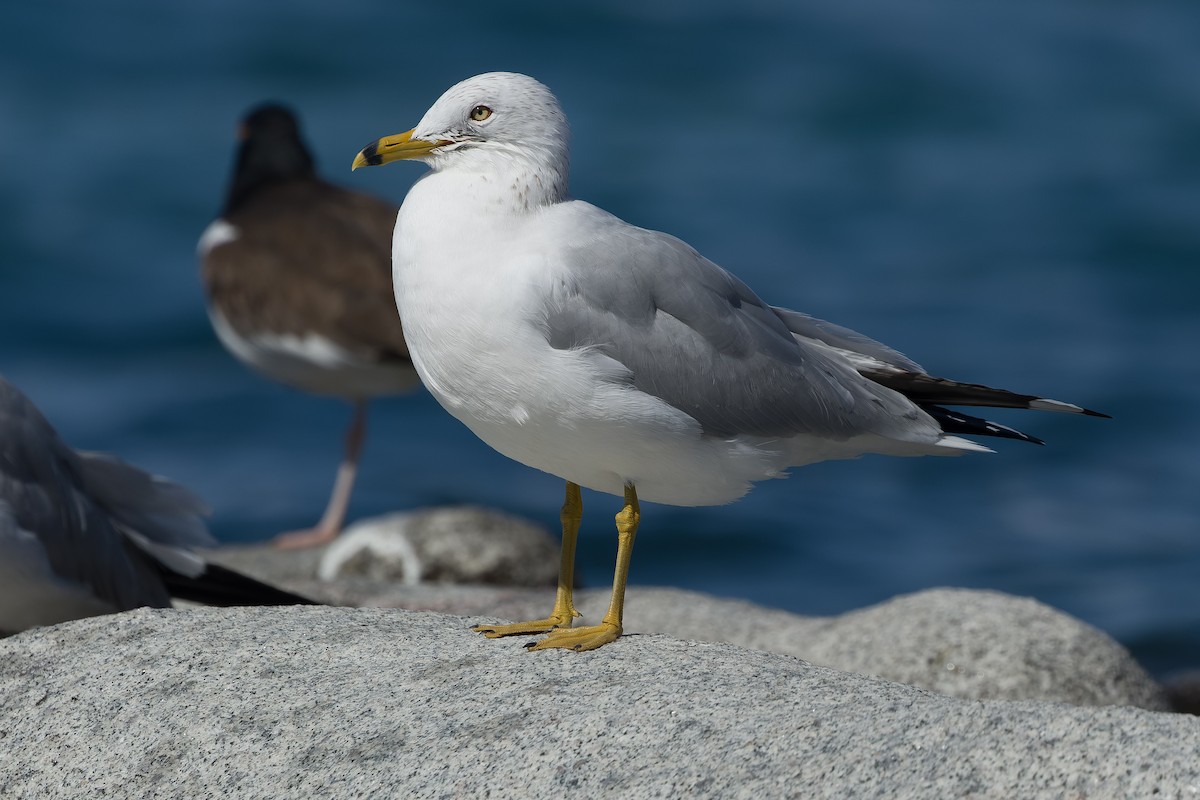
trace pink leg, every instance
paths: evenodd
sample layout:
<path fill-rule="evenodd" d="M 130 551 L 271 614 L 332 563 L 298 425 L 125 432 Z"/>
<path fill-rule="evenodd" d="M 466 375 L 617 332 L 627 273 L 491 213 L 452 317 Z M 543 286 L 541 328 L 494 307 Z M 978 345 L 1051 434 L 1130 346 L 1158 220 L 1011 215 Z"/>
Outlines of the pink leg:
<path fill-rule="evenodd" d="M 355 400 L 352 422 L 346 436 L 344 458 L 338 469 L 333 490 L 327 507 L 320 521 L 313 528 L 280 534 L 273 541 L 274 545 L 282 549 L 296 549 L 327 544 L 341 532 L 342 527 L 356 477 L 358 462 L 365 436 L 367 401 Z"/>

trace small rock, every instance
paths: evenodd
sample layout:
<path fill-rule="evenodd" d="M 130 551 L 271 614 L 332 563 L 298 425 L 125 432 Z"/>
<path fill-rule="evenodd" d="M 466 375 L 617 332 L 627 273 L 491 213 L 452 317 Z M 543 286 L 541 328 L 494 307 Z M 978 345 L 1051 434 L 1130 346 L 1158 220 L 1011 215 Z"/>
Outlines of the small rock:
<path fill-rule="evenodd" d="M 493 584 L 511 586 L 553 586 L 557 578 L 559 541 L 544 529 L 524 519 L 491 510 L 472 507 L 456 507 L 397 513 L 356 522 L 326 549 L 318 567 L 318 578 L 327 581 L 348 577 L 362 577 L 374 580 L 393 580 L 410 586 L 419 582 Z"/>

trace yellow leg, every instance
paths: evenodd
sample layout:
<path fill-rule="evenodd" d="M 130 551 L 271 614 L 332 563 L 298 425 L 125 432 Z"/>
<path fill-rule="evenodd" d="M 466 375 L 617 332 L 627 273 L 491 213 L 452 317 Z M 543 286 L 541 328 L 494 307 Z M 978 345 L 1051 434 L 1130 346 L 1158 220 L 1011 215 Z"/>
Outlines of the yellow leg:
<path fill-rule="evenodd" d="M 618 535 L 618 552 L 612 593 L 608 610 L 599 625 L 557 629 L 551 630 L 546 638 L 528 646 L 532 650 L 562 648 L 577 651 L 591 650 L 616 640 L 622 633 L 624 596 L 633 547 L 640 519 L 640 509 L 634 486 L 625 486 L 625 507 L 615 516 Z"/>
<path fill-rule="evenodd" d="M 582 515 L 582 504 L 579 486 L 569 481 L 566 485 L 566 496 L 561 512 L 562 534 L 561 561 L 555 603 L 550 616 L 544 619 L 503 625 L 478 625 L 471 629 L 491 638 L 515 635 L 525 635 L 541 633 L 562 627 L 569 627 L 579 614 L 573 604 L 573 576 L 576 546 Z"/>

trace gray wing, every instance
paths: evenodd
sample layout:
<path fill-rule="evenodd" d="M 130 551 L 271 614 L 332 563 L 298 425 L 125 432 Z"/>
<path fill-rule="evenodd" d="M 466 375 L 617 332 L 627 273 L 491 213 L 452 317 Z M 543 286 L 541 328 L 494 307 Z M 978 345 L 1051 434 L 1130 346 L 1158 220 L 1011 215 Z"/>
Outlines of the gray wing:
<path fill-rule="evenodd" d="M 839 440 L 869 431 L 911 439 L 913 426 L 929 436 L 938 429 L 904 398 L 860 376 L 849 362 L 832 350 L 795 337 L 777 311 L 764 303 L 742 282 L 675 237 L 630 226 L 597 210 L 591 218 L 596 234 L 555 254 L 564 260 L 564 280 L 552 290 L 544 312 L 544 328 L 550 344 L 557 349 L 592 348 L 624 365 L 632 385 L 691 415 L 709 435 L 789 436 L 806 433 Z M 848 335 L 848 331 L 807 318 L 816 338 Z M 878 344 L 892 358 L 904 358 Z"/>
<path fill-rule="evenodd" d="M 96 597 L 122 610 L 145 606 L 168 607 L 170 599 L 154 564 L 123 535 L 108 512 L 89 495 L 84 486 L 82 461 L 60 438 L 32 403 L 12 385 L 0 377 L 0 500 L 4 500 L 15 525 L 37 537 L 55 574 L 62 579 L 89 588 Z"/>
<path fill-rule="evenodd" d="M 880 371 L 901 371 L 922 374 L 926 371 L 915 362 L 892 348 L 849 328 L 816 318 L 804 313 L 778 307 L 772 308 L 793 335 L 831 348 L 852 363 L 859 372 Z"/>
<path fill-rule="evenodd" d="M 210 511 L 202 500 L 184 487 L 135 467 L 109 454 L 74 450 L 80 466 L 83 488 L 89 498 L 103 509 L 116 528 L 140 550 L 170 570 L 189 577 L 197 577 L 205 571 L 206 565 L 203 559 L 192 550 L 196 547 L 214 547 L 216 543 L 203 519 Z"/>
<path fill-rule="evenodd" d="M 788 309 L 773 309 L 796 338 L 832 350 L 845 359 L 864 377 L 901 394 L 934 416 L 947 432 L 998 436 L 1040 442 L 1035 438 L 989 421 L 954 414 L 939 407 L 945 405 L 1030 409 L 1071 413 L 1103 417 L 1108 416 L 1077 405 L 1039 396 L 931 376 L 919 365 L 893 349 L 850 329 Z"/>

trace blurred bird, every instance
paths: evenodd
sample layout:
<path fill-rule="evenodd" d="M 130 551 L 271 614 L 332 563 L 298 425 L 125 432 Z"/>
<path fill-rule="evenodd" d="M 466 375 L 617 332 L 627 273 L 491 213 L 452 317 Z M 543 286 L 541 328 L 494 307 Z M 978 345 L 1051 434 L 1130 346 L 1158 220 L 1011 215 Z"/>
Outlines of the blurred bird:
<path fill-rule="evenodd" d="M 199 241 L 198 252 L 211 321 L 220 340 L 233 355 L 271 379 L 305 391 L 344 398 L 354 404 L 353 418 L 345 440 L 345 451 L 326 510 L 314 528 L 281 535 L 275 542 L 284 547 L 303 547 L 327 543 L 341 531 L 353 486 L 366 427 L 367 399 L 409 391 L 418 384 L 391 291 L 391 240 L 398 207 L 377 198 L 343 189 L 320 179 L 293 112 L 278 104 L 264 104 L 251 109 L 242 120 L 233 175 L 220 217 L 209 225 Z"/>
<path fill-rule="evenodd" d="M 108 454 L 71 450 L 24 394 L 0 375 L 0 636 L 35 627 L 145 606 L 169 607 L 173 598 L 221 606 L 313 604 L 308 600 L 207 562 L 191 548 L 215 544 L 201 517 L 207 512 L 202 501 L 183 487 L 145 472 Z"/>

